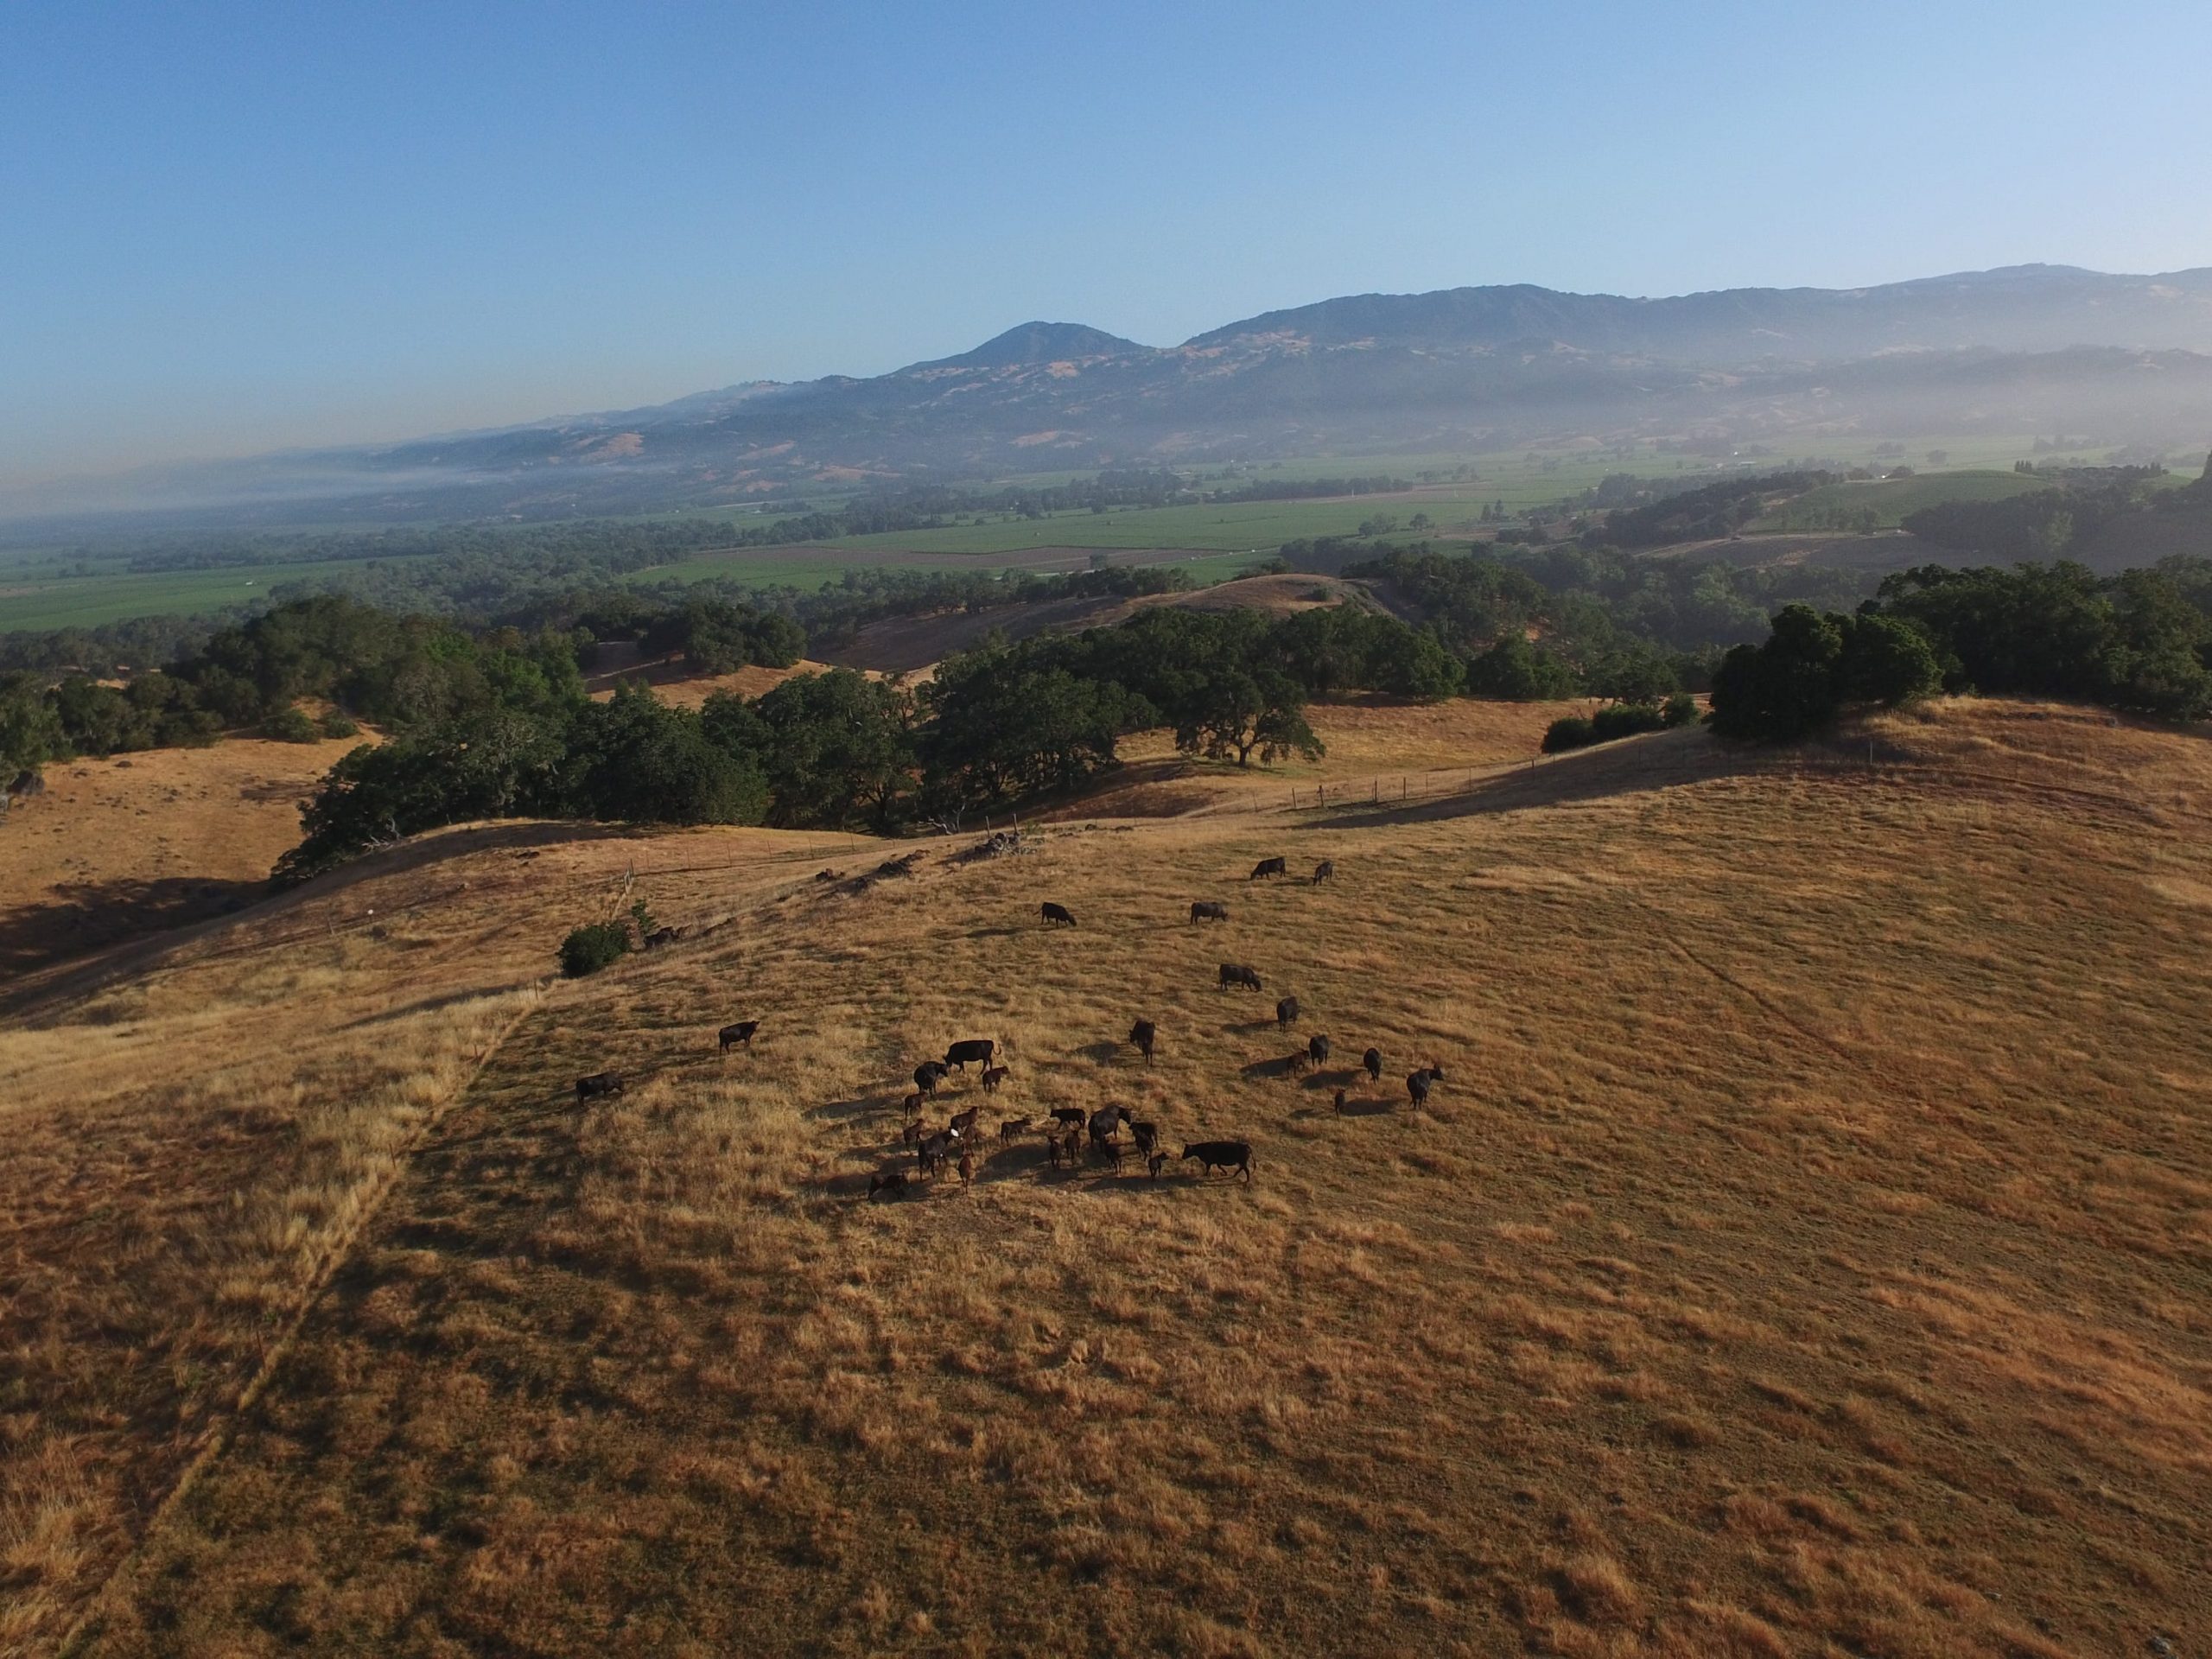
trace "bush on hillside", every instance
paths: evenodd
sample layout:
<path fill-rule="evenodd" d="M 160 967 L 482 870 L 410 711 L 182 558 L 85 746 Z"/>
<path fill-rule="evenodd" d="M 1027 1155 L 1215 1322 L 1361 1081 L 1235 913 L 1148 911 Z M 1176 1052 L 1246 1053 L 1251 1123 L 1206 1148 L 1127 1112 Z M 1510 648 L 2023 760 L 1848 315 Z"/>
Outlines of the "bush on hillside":
<path fill-rule="evenodd" d="M 315 741 L 321 734 L 314 720 L 295 704 L 288 704 L 271 713 L 259 726 L 259 734 L 266 739 L 295 743 L 308 743 Z"/>
<path fill-rule="evenodd" d="M 632 933 L 626 923 L 602 922 L 575 928 L 563 941 L 559 952 L 563 974 L 569 978 L 580 978 L 601 970 L 630 952 L 632 947 Z"/>
<path fill-rule="evenodd" d="M 1570 717 L 1554 722 L 1547 730 L 1541 744 L 1543 753 L 1558 753 L 1662 729 L 1681 721 L 1669 719 L 1667 712 L 1656 704 L 1641 702 L 1610 704 L 1590 717 Z"/>
<path fill-rule="evenodd" d="M 1688 724 L 1696 720 L 1698 714 L 1695 699 L 1688 693 L 1677 693 L 1667 700 L 1662 709 L 1663 724 L 1670 729 Z"/>

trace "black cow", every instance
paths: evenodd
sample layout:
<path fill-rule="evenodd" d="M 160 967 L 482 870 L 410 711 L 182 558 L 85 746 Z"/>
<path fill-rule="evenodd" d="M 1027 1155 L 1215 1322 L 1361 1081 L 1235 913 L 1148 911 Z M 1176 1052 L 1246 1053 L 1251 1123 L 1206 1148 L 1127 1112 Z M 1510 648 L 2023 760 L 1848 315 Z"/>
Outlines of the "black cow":
<path fill-rule="evenodd" d="M 1378 1048 L 1370 1046 L 1363 1056 L 1363 1064 L 1368 1073 L 1371 1082 L 1378 1082 L 1383 1065 L 1383 1058 Z"/>
<path fill-rule="evenodd" d="M 1316 1034 L 1308 1039 L 1307 1052 L 1310 1062 L 1317 1069 L 1327 1063 L 1330 1058 L 1332 1046 L 1328 1037 L 1325 1034 Z"/>
<path fill-rule="evenodd" d="M 1248 881 L 1267 876 L 1281 876 L 1287 874 L 1285 857 L 1277 856 L 1260 860 L 1248 877 Z"/>
<path fill-rule="evenodd" d="M 620 1075 L 609 1071 L 577 1078 L 575 1085 L 576 1098 L 579 1103 L 591 1097 L 620 1095 L 625 1092 L 624 1082 Z"/>
<path fill-rule="evenodd" d="M 1255 992 L 1262 990 L 1261 980 L 1255 969 L 1249 965 L 1222 963 L 1219 968 L 1219 987 L 1224 991 L 1233 985 L 1247 988 Z"/>
<path fill-rule="evenodd" d="M 1252 1174 L 1252 1156 L 1249 1144 L 1243 1141 L 1209 1141 L 1185 1145 L 1181 1160 L 1197 1160 L 1202 1163 L 1202 1174 L 1210 1174 L 1214 1168 L 1241 1170 L 1244 1179 L 1249 1183 Z"/>
<path fill-rule="evenodd" d="M 1322 860 L 1316 866 L 1312 878 L 1313 885 L 1319 885 L 1333 879 L 1335 873 L 1332 861 Z"/>
<path fill-rule="evenodd" d="M 942 1062 L 925 1061 L 916 1068 L 912 1075 L 918 1091 L 925 1096 L 933 1096 L 938 1084 L 948 1073 L 948 1069 Z"/>
<path fill-rule="evenodd" d="M 1276 1009 L 1279 1029 L 1287 1029 L 1300 1018 L 1300 1009 L 1297 1000 L 1294 995 L 1279 1000 Z"/>
<path fill-rule="evenodd" d="M 1075 1107 L 1053 1108 L 1050 1115 L 1063 1130 L 1078 1130 L 1084 1123 L 1087 1116 L 1083 1109 Z"/>
<path fill-rule="evenodd" d="M 731 1024 L 721 1028 L 718 1033 L 721 1052 L 726 1053 L 733 1046 L 742 1046 L 749 1050 L 750 1044 L 759 1027 L 759 1020 L 747 1020 Z"/>
<path fill-rule="evenodd" d="M 1061 905 L 1050 901 L 1045 901 L 1040 907 L 1042 919 L 1048 925 L 1075 925 L 1075 921 L 1071 912 Z"/>
<path fill-rule="evenodd" d="M 1212 901 L 1195 901 L 1191 905 L 1190 919 L 1194 922 L 1203 919 L 1225 923 L 1230 918 L 1226 905 Z"/>
<path fill-rule="evenodd" d="M 1133 1025 L 1127 1040 L 1140 1050 L 1149 1066 L 1153 1062 L 1156 1042 L 1156 1027 L 1154 1022 L 1147 1020 L 1139 1020 Z"/>
<path fill-rule="evenodd" d="M 988 1068 L 995 1052 L 995 1042 L 992 1039 L 963 1039 L 954 1042 L 949 1046 L 942 1064 L 944 1067 L 964 1071 L 965 1065 L 972 1061 Z"/>
<path fill-rule="evenodd" d="M 918 1146 L 918 1173 L 933 1176 L 946 1158 L 950 1156 L 956 1142 L 948 1131 L 940 1130 L 924 1139 Z"/>
<path fill-rule="evenodd" d="M 1107 1106 L 1090 1114 L 1088 1125 L 1090 1138 L 1094 1147 L 1101 1146 L 1116 1139 L 1121 1126 L 1134 1120 L 1128 1109 L 1119 1106 Z"/>
<path fill-rule="evenodd" d="M 1424 1068 L 1409 1074 L 1406 1081 L 1411 1103 L 1415 1108 L 1425 1107 L 1432 1085 L 1432 1072 Z"/>

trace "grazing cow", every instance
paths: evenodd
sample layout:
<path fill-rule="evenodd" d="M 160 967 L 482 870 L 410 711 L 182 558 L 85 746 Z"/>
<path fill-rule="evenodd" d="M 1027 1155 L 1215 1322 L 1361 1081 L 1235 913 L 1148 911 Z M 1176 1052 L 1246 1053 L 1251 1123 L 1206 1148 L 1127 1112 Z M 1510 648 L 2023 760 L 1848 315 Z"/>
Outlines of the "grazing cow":
<path fill-rule="evenodd" d="M 1133 1141 L 1137 1150 L 1148 1158 L 1157 1151 L 1158 1127 L 1148 1121 L 1131 1123 Z"/>
<path fill-rule="evenodd" d="M 1087 1115 L 1083 1109 L 1075 1107 L 1053 1108 L 1051 1115 L 1061 1131 L 1079 1130 L 1084 1122 Z"/>
<path fill-rule="evenodd" d="M 1432 1073 L 1424 1068 L 1409 1074 L 1407 1079 L 1407 1085 L 1412 1105 L 1416 1108 L 1424 1107 L 1430 1094 Z"/>
<path fill-rule="evenodd" d="M 975 1166 L 972 1153 L 963 1147 L 957 1166 L 957 1171 L 964 1191 L 970 1187 L 974 1177 Z"/>
<path fill-rule="evenodd" d="M 1317 1069 L 1329 1062 L 1332 1051 L 1331 1041 L 1325 1034 L 1316 1034 L 1308 1039 L 1307 1052 L 1310 1062 Z"/>
<path fill-rule="evenodd" d="M 725 1053 L 733 1046 L 742 1046 L 749 1050 L 751 1042 L 759 1027 L 759 1020 L 747 1020 L 734 1023 L 721 1028 L 718 1033 L 721 1052 Z"/>
<path fill-rule="evenodd" d="M 1148 1067 L 1153 1062 L 1156 1042 L 1156 1027 L 1153 1020 L 1139 1020 L 1133 1025 L 1127 1040 L 1141 1052 Z"/>
<path fill-rule="evenodd" d="M 1378 1082 L 1383 1067 L 1383 1058 L 1378 1048 L 1371 1046 L 1363 1053 L 1363 1064 L 1370 1077 L 1371 1082 Z"/>
<path fill-rule="evenodd" d="M 1333 879 L 1335 873 L 1332 861 L 1324 859 L 1317 863 L 1312 879 L 1313 884 L 1317 886 Z"/>
<path fill-rule="evenodd" d="M 940 1130 L 922 1140 L 917 1147 L 919 1173 L 932 1176 L 952 1151 L 955 1142 L 947 1131 Z"/>
<path fill-rule="evenodd" d="M 1258 992 L 1262 990 L 1261 980 L 1255 969 L 1249 965 L 1222 963 L 1219 967 L 1219 988 L 1224 991 L 1233 985 L 1240 986 Z"/>
<path fill-rule="evenodd" d="M 1002 1147 L 1012 1144 L 1031 1130 L 1033 1126 L 1027 1118 L 1008 1118 L 1001 1121 L 999 1130 L 999 1135 Z"/>
<path fill-rule="evenodd" d="M 1122 1125 L 1134 1120 L 1126 1107 L 1109 1106 L 1098 1109 L 1090 1115 L 1088 1125 L 1090 1135 L 1094 1147 L 1116 1139 Z"/>
<path fill-rule="evenodd" d="M 971 1107 L 963 1111 L 953 1114 L 949 1122 L 948 1132 L 954 1139 L 964 1141 L 971 1137 L 975 1130 L 979 1111 L 978 1108 Z"/>
<path fill-rule="evenodd" d="M 1061 905 L 1050 901 L 1045 901 L 1040 907 L 1041 914 L 1045 924 L 1051 925 L 1074 926 L 1075 921 L 1071 912 Z"/>
<path fill-rule="evenodd" d="M 1341 1115 L 1345 1111 L 1347 1101 L 1346 1090 L 1339 1087 L 1334 1093 L 1333 1109 L 1337 1114 Z"/>
<path fill-rule="evenodd" d="M 1282 876 L 1287 874 L 1286 858 L 1278 856 L 1262 859 L 1257 862 L 1248 878 L 1247 881 L 1269 876 Z"/>
<path fill-rule="evenodd" d="M 934 1061 L 925 1061 L 917 1067 L 912 1075 L 918 1092 L 926 1097 L 933 1097 L 938 1083 L 947 1073 L 948 1068 L 941 1063 Z"/>
<path fill-rule="evenodd" d="M 982 1075 L 982 1088 L 988 1093 L 993 1093 L 1009 1077 L 1009 1068 L 1002 1067 L 986 1067 Z"/>
<path fill-rule="evenodd" d="M 1279 1000 L 1276 1009 L 1279 1029 L 1286 1030 L 1298 1020 L 1300 1012 L 1297 999 L 1293 995 Z"/>
<path fill-rule="evenodd" d="M 654 950 L 676 942 L 682 937 L 678 930 L 672 926 L 664 926 L 646 935 L 644 941 L 644 947 L 648 950 Z"/>
<path fill-rule="evenodd" d="M 995 1052 L 995 1042 L 992 1039 L 963 1039 L 950 1045 L 942 1063 L 943 1067 L 964 1071 L 965 1065 L 972 1061 L 988 1068 Z"/>
<path fill-rule="evenodd" d="M 1440 1083 L 1446 1080 L 1444 1071 L 1440 1063 L 1432 1060 L 1427 1069 L 1433 1082 Z"/>
<path fill-rule="evenodd" d="M 1170 1156 L 1164 1150 L 1153 1152 L 1147 1159 L 1147 1162 L 1150 1179 L 1156 1181 L 1165 1163 L 1169 1161 Z"/>
<path fill-rule="evenodd" d="M 1190 920 L 1194 923 L 1202 919 L 1225 923 L 1230 918 L 1226 906 L 1219 902 L 1197 901 L 1191 904 Z"/>
<path fill-rule="evenodd" d="M 1208 1141 L 1186 1144 L 1181 1160 L 1197 1160 L 1202 1163 L 1202 1174 L 1210 1174 L 1214 1168 L 1241 1171 L 1245 1182 L 1249 1183 L 1252 1172 L 1252 1155 L 1249 1143 L 1242 1141 Z"/>
<path fill-rule="evenodd" d="M 894 1198 L 904 1198 L 908 1195 L 907 1178 L 903 1171 L 891 1170 L 871 1176 L 868 1196 L 872 1198 L 886 1192 Z"/>
<path fill-rule="evenodd" d="M 625 1092 L 624 1082 L 619 1074 L 608 1071 L 577 1078 L 575 1085 L 576 1098 L 580 1104 L 587 1099 L 597 1096 L 619 1095 Z"/>

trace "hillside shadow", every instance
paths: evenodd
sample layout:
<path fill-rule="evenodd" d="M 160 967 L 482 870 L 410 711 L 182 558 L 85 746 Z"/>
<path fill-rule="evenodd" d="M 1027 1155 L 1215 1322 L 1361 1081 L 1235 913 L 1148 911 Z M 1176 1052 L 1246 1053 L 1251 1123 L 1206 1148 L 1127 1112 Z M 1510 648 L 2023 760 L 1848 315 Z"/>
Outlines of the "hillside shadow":
<path fill-rule="evenodd" d="M 23 977 L 117 944 L 236 912 L 268 893 L 265 881 L 222 880 L 194 877 L 73 882 L 55 886 L 48 902 L 0 914 L 0 982 L 19 986 Z M 10 995 L 0 991 L 0 1009 L 8 1006 Z"/>
<path fill-rule="evenodd" d="M 1297 826 L 1301 830 L 1342 830 L 1433 822 L 1591 801 L 1748 773 L 1763 769 L 1767 759 L 1754 748 L 1725 744 L 1702 729 L 1693 728 L 1633 738 L 1574 752 L 1482 780 L 1468 790 L 1431 801 L 1309 817 Z"/>

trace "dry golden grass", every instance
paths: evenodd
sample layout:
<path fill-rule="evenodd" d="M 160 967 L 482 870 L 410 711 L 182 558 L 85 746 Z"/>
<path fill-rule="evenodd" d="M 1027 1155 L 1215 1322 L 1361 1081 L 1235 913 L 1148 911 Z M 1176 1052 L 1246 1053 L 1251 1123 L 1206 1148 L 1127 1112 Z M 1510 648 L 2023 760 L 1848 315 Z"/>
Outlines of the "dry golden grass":
<path fill-rule="evenodd" d="M 1971 705 L 1884 724 L 1866 757 L 1746 762 L 1687 732 L 1585 753 L 1408 807 L 1058 828 L 1033 855 L 964 864 L 933 844 L 916 873 L 854 891 L 810 879 L 820 849 L 758 832 L 631 839 L 513 829 L 447 836 L 0 1034 L 34 1173 L 7 1175 L 4 1259 L 58 1287 L 3 1306 L 9 1639 L 41 1651 L 76 1618 L 85 1652 L 1030 1652 L 2101 1655 L 2212 1630 L 2212 1134 L 2202 929 L 2212 749 L 2060 710 Z M 983 1117 L 1121 1100 L 1182 1138 L 1250 1137 L 1255 1181 L 1048 1172 L 1033 1140 L 903 1203 L 861 1197 L 868 1173 L 900 1160 L 899 1100 L 915 1060 L 970 1033 L 1005 1044 L 1014 1076 Z M 533 993 L 562 928 L 624 902 L 626 872 L 664 919 L 718 926 L 584 983 Z M 219 1128 L 226 1099 L 318 1125 L 340 1054 L 375 1072 L 337 1132 Z M 1291 990 L 1338 1052 L 1320 1076 L 1288 1072 L 1271 1001 Z M 1242 882 L 1256 855 L 1335 858 L 1335 887 Z M 313 1283 L 324 1287 L 245 1409 L 233 1402 Z M 634 1084 L 580 1112 L 572 1078 L 610 1065 Z M 714 1027 L 760 1015 L 757 1052 L 717 1056 Z M 1400 1080 L 1433 1059 L 1448 1080 L 1416 1116 Z M 1266 996 L 1214 989 L 1222 959 L 1257 964 Z M 1153 1069 L 1119 1040 L 1139 1014 L 1162 1028 Z M 156 1513 L 199 1434 L 221 1449 Z M 262 1290 L 270 1326 L 232 1316 L 225 1286 Z M 317 1194 L 300 1240 L 274 1224 L 298 1189 Z M 209 1198 L 236 1176 L 249 1190 L 234 1225 Z M 1351 1071 L 1370 1041 L 1389 1058 L 1381 1088 Z M 1227 899 L 1226 926 L 1184 920 L 1198 897 Z M 1037 925 L 1046 896 L 1076 911 L 1073 932 Z M 176 1381 L 180 1349 L 220 1378 Z"/>
<path fill-rule="evenodd" d="M 300 839 L 299 803 L 357 739 L 301 744 L 237 738 L 205 750 L 167 750 L 47 766 L 48 794 L 0 816 L 0 984 L 60 960 L 157 930 L 206 918 L 257 893 L 274 861 Z"/>

